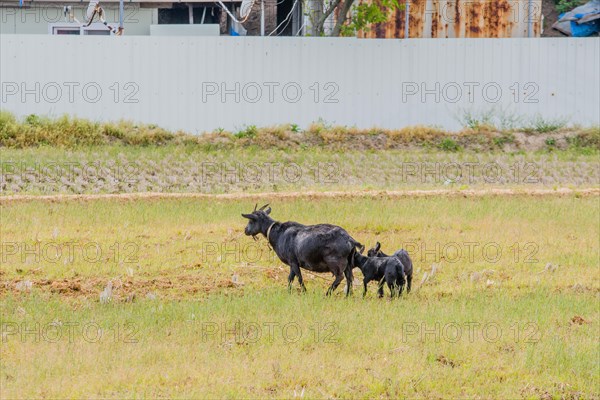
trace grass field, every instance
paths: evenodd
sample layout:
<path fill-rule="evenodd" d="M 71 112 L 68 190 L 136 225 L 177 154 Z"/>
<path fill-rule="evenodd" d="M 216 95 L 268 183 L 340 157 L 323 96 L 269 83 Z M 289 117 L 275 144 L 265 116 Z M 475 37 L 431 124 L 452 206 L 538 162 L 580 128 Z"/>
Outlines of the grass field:
<path fill-rule="evenodd" d="M 265 128 L 248 127 L 240 132 L 215 131 L 198 137 L 125 122 L 102 124 L 65 117 L 53 120 L 31 115 L 22 120 L 0 112 L 0 399 L 62 398 L 445 398 L 600 399 L 600 129 L 540 123 L 518 129 L 502 129 L 474 122 L 458 133 L 420 126 L 399 130 L 359 129 L 315 124 L 303 131 L 294 125 Z M 246 222 L 239 214 L 250 212 L 256 203 L 271 203 L 275 220 L 337 224 L 370 248 L 378 241 L 390 252 L 403 247 L 410 252 L 415 268 L 412 293 L 398 300 L 376 298 L 374 282 L 366 298 L 361 298 L 362 273 L 355 269 L 354 294 L 346 299 L 341 286 L 331 299 L 323 295 L 333 280 L 330 275 L 302 273 L 309 291 L 287 290 L 288 267 L 279 261 L 262 237 L 256 242 L 242 233 Z"/>
<path fill-rule="evenodd" d="M 55 201 L 30 201 L 1 204 L 2 264 L 0 294 L 2 329 L 0 385 L 2 398 L 265 398 L 600 398 L 599 296 L 600 292 L 600 198 L 575 194 L 559 196 L 511 196 L 400 198 L 389 197 L 322 199 L 303 197 L 273 200 L 273 218 L 284 221 L 291 219 L 304 223 L 331 222 L 342 226 L 367 247 L 380 240 L 385 251 L 405 247 L 411 252 L 415 265 L 414 292 L 400 300 L 376 299 L 374 286 L 364 300 L 360 295 L 361 273 L 356 269 L 354 295 L 346 299 L 340 289 L 331 299 L 323 296 L 332 277 L 304 274 L 308 293 L 287 292 L 287 269 L 267 248 L 263 237 L 258 243 L 243 235 L 245 221 L 239 213 L 251 211 L 256 201 L 207 199 Z"/>

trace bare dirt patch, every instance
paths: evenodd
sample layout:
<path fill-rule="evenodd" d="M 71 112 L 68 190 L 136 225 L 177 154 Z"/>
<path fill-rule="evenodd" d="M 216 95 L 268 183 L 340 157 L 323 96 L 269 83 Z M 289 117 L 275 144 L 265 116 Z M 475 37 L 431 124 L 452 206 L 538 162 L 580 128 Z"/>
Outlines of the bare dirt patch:
<path fill-rule="evenodd" d="M 0 196 L 0 204 L 6 204 L 15 202 L 34 201 L 59 202 L 70 201 L 115 200 L 140 200 L 185 199 L 244 200 L 254 199 L 259 200 L 307 198 L 311 199 L 330 198 L 386 198 L 450 196 L 467 197 L 498 196 L 562 196 L 567 195 L 596 196 L 600 195 L 600 188 L 572 189 L 568 188 L 546 189 L 502 189 L 430 190 L 382 191 L 356 191 L 352 192 L 336 191 L 316 192 L 318 191 L 290 192 L 242 193 L 220 194 L 190 193 L 157 193 L 153 192 L 137 193 L 103 194 L 59 195 L 16 195 Z"/>
<path fill-rule="evenodd" d="M 82 277 L 58 279 L 37 279 L 25 280 L 21 278 L 11 280 L 7 280 L 0 285 L 0 296 L 9 294 L 20 295 L 26 294 L 34 290 L 40 291 L 44 293 L 57 294 L 64 298 L 76 298 L 80 297 L 99 300 L 100 294 L 110 280 L 113 284 L 111 301 L 118 302 L 129 302 L 137 298 L 143 298 L 147 296 L 165 298 L 180 298 L 186 295 L 196 295 L 209 294 L 215 292 L 222 292 L 228 288 L 238 290 L 243 287 L 224 277 L 211 277 L 204 275 L 181 274 L 167 277 L 155 277 L 147 279 L 141 278 L 120 278 L 112 279 L 105 277 Z"/>
<path fill-rule="evenodd" d="M 543 30 L 542 37 L 565 37 L 567 36 L 552 28 L 552 26 L 558 19 L 559 13 L 556 9 L 556 5 L 554 0 L 542 0 L 542 13 L 544 17 Z"/>
<path fill-rule="evenodd" d="M 448 366 L 449 366 L 452 368 L 454 368 L 460 365 L 460 363 L 456 361 L 454 361 L 448 358 L 443 355 L 441 355 L 436 358 L 436 361 L 443 365 Z"/>
<path fill-rule="evenodd" d="M 578 315 L 575 315 L 570 321 L 572 325 L 578 325 L 589 324 L 590 322 L 582 317 Z"/>

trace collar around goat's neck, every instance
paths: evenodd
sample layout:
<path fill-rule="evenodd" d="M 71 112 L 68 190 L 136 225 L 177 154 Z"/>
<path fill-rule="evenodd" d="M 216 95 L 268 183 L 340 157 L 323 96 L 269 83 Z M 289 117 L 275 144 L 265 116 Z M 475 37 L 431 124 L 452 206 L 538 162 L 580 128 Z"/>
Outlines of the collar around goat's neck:
<path fill-rule="evenodd" d="M 275 222 L 273 222 L 268 228 L 266 233 L 266 237 L 269 244 L 270 244 L 270 238 L 269 238 L 272 227 L 277 223 Z"/>

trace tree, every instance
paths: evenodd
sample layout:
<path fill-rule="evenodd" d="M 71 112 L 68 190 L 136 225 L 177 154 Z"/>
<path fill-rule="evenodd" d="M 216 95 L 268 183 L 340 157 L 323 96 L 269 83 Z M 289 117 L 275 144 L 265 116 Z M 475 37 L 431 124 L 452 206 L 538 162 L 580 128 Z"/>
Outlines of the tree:
<path fill-rule="evenodd" d="M 323 36 L 326 34 L 324 29 L 325 23 L 330 16 L 338 9 L 337 17 L 333 28 L 330 35 L 336 37 L 341 35 L 346 36 L 353 36 L 359 31 L 369 29 L 371 25 L 384 22 L 387 20 L 390 11 L 398 9 L 403 10 L 405 6 L 396 0 L 332 0 L 328 2 L 324 0 L 309 0 L 308 8 L 310 12 L 309 16 L 312 23 L 311 36 Z"/>

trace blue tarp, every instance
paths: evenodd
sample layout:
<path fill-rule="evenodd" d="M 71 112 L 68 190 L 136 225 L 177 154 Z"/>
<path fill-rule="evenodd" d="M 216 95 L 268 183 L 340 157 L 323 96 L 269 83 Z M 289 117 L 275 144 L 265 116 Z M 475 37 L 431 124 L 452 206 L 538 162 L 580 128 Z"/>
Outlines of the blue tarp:
<path fill-rule="evenodd" d="M 561 14 L 558 21 L 552 27 L 568 35 L 578 37 L 585 37 L 600 32 L 600 0 L 593 0 L 566 13 Z"/>
<path fill-rule="evenodd" d="M 572 36 L 577 37 L 584 37 L 589 36 L 597 32 L 600 32 L 600 19 L 597 19 L 588 23 L 584 23 L 580 24 L 574 21 L 570 21 L 571 27 Z"/>

